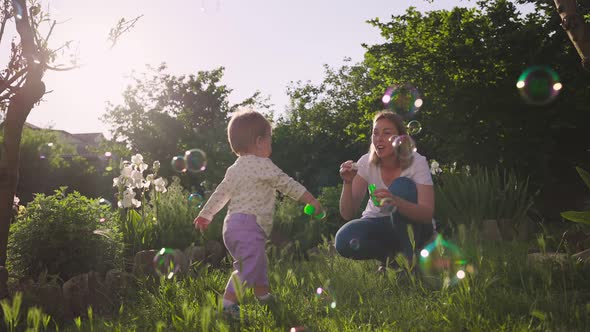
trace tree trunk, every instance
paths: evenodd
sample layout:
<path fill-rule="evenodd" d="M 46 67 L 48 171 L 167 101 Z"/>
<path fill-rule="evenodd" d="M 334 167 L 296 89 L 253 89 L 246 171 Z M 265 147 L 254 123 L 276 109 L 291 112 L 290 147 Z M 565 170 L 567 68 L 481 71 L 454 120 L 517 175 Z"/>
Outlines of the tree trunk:
<path fill-rule="evenodd" d="M 558 12 L 562 21 L 562 27 L 567 33 L 569 38 L 572 42 L 582 60 L 582 65 L 586 70 L 590 71 L 590 25 L 586 23 L 581 15 L 577 13 L 577 5 L 575 0 L 554 0 Z"/>
<path fill-rule="evenodd" d="M 34 105 L 41 99 L 45 92 L 45 86 L 42 80 L 44 69 L 37 56 L 38 50 L 35 44 L 34 32 L 29 22 L 28 13 L 25 0 L 12 0 L 22 7 L 22 19 L 15 19 L 17 31 L 20 37 L 23 55 L 27 62 L 27 68 L 26 79 L 23 85 L 10 99 L 4 124 L 4 139 L 1 147 L 2 151 L 0 162 L 0 266 L 5 266 L 7 255 L 7 246 L 10 223 L 13 211 L 12 206 L 18 182 L 18 177 L 20 145 L 23 127 L 27 117 Z M 8 295 L 5 281 L 0 279 L 0 299 Z"/>

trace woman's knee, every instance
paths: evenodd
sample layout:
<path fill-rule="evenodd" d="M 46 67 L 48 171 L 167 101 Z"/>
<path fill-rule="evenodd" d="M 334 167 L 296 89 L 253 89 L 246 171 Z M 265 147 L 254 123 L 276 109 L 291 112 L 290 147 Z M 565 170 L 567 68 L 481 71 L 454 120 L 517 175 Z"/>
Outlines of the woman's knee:
<path fill-rule="evenodd" d="M 339 255 L 343 256 L 348 258 L 350 254 L 350 250 L 348 250 L 348 246 L 346 245 L 349 241 L 348 238 L 350 237 L 349 232 L 349 230 L 344 226 L 338 230 L 338 231 L 335 236 L 335 248 Z"/>
<path fill-rule="evenodd" d="M 391 184 L 388 189 L 394 195 L 402 198 L 405 200 L 415 203 L 417 203 L 417 188 L 415 182 L 411 179 L 407 177 L 397 177 Z"/>

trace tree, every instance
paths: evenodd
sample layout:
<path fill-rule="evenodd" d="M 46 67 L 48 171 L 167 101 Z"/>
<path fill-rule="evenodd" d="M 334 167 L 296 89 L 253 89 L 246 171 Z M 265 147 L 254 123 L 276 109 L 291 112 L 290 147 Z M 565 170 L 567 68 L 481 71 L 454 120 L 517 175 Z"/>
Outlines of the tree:
<path fill-rule="evenodd" d="M 582 65 L 586 70 L 590 71 L 590 24 L 585 22 L 583 17 L 577 13 L 577 5 L 576 0 L 554 0 L 557 11 L 562 19 L 561 24 L 563 28 L 567 32 L 568 36 L 582 60 Z"/>
<path fill-rule="evenodd" d="M 11 40 L 9 61 L 5 69 L 0 72 L 0 109 L 3 114 L 3 128 L 4 132 L 0 156 L 0 267 L 5 265 L 7 255 L 6 251 L 12 210 L 13 199 L 18 184 L 19 172 L 20 146 L 23 127 L 28 116 L 35 105 L 40 102 L 46 90 L 43 80 L 44 73 L 48 70 L 64 71 L 75 67 L 58 63 L 58 55 L 69 47 L 69 43 L 53 48 L 49 48 L 49 41 L 57 22 L 51 20 L 50 16 L 42 11 L 39 3 L 35 0 L 28 1 L 30 5 L 24 0 L 1 0 L 0 5 L 0 42 L 5 41 L 5 29 L 9 23 L 14 21 L 19 40 Z M 6 276 L 0 276 L 0 298 L 7 297 Z M 114 28 L 111 37 L 114 43 L 126 29 L 118 29 Z M 40 25 L 49 25 L 48 33 L 44 36 L 40 33 Z M 133 25 L 137 21 L 125 22 L 119 21 L 119 26 Z"/>
<path fill-rule="evenodd" d="M 45 92 L 45 86 L 42 80 L 43 74 L 48 69 L 48 64 L 54 57 L 54 53 L 46 47 L 48 37 L 41 37 L 36 29 L 43 17 L 39 12 L 39 7 L 33 6 L 29 8 L 25 0 L 13 0 L 11 7 L 8 0 L 2 2 L 0 22 L 0 38 L 3 37 L 5 27 L 9 21 L 14 20 L 20 40 L 18 43 L 12 42 L 10 60 L 7 68 L 1 72 L 0 100 L 6 113 L 4 124 L 4 137 L 0 162 L 0 265 L 4 266 L 6 262 L 6 253 L 10 222 L 12 215 L 12 205 L 18 181 L 19 152 L 22 129 L 28 115 L 35 104 L 39 102 Z M 1 281 L 0 286 L 0 297 L 6 297 L 7 293 L 5 281 Z"/>
<path fill-rule="evenodd" d="M 546 188 L 543 205 L 553 204 L 556 213 L 561 210 L 553 202 L 573 196 L 565 189 L 578 182 L 572 166 L 588 165 L 586 133 L 590 131 L 590 115 L 587 104 L 590 94 L 587 85 L 588 73 L 580 73 L 578 59 L 560 24 L 560 20 L 552 5 L 540 0 L 535 11 L 526 15 L 520 14 L 513 2 L 502 0 L 477 2 L 477 8 L 458 8 L 421 13 L 410 7 L 403 15 L 395 15 L 387 22 L 375 19 L 368 22 L 377 27 L 385 42 L 366 46 L 365 60 L 353 67 L 363 68 L 363 80 L 353 87 L 341 84 L 345 93 L 334 93 L 325 87 L 336 86 L 335 81 L 349 82 L 355 76 L 346 71 L 327 73 L 322 85 L 301 84 L 291 91 L 293 110 L 277 128 L 287 135 L 281 139 L 298 152 L 285 157 L 287 170 L 296 158 L 300 164 L 320 169 L 326 165 L 314 160 L 312 146 L 327 151 L 329 163 L 336 163 L 330 157 L 351 142 L 367 141 L 371 114 L 383 108 L 381 99 L 386 88 L 395 83 L 413 83 L 421 92 L 424 104 L 415 118 L 422 123 L 422 133 L 416 136 L 419 153 L 446 163 L 494 166 L 516 169 L 521 176 L 530 176 L 535 188 Z M 546 64 L 558 72 L 564 87 L 556 100 L 543 106 L 526 104 L 519 95 L 515 84 L 519 76 L 527 67 Z M 350 102 L 350 107 L 341 107 L 345 100 Z M 331 134 L 323 137 L 321 127 Z M 582 9 L 582 15 L 588 15 L 590 9 Z M 307 137 L 317 133 L 318 140 Z M 307 144 L 308 148 L 298 147 L 298 144 Z M 356 97 L 348 98 L 346 93 L 351 93 Z"/>
<path fill-rule="evenodd" d="M 362 64 L 350 64 L 350 59 L 346 59 L 347 64 L 336 69 L 325 66 L 325 77 L 322 83 L 315 85 L 310 82 L 293 82 L 287 91 L 291 101 L 290 110 L 286 115 L 279 117 L 273 135 L 273 160 L 286 172 L 302 181 L 309 190 L 319 194 L 320 187 L 331 186 L 339 182 L 338 169 L 342 162 L 349 159 L 357 159 L 368 150 L 367 123 L 371 122 L 365 118 L 359 108 L 359 102 L 366 93 L 372 89 L 372 81 L 368 74 L 368 68 Z M 351 137 L 352 132 L 359 135 Z M 360 125 L 364 130 L 357 130 Z"/>
<path fill-rule="evenodd" d="M 166 65 L 162 64 L 156 68 L 148 67 L 148 73 L 134 76 L 134 83 L 128 87 L 124 93 L 124 105 L 109 105 L 103 121 L 112 126 L 113 140 L 124 142 L 133 153 L 140 153 L 149 160 L 159 160 L 162 164 L 161 175 L 166 176 L 175 174 L 169 165 L 174 156 L 181 155 L 187 150 L 197 148 L 205 151 L 208 161 L 208 170 L 200 174 L 188 174 L 184 179 L 184 185 L 197 184 L 205 180 L 218 184 L 225 173 L 225 170 L 234 159 L 227 141 L 226 129 L 230 114 L 241 106 L 254 105 L 260 108 L 266 108 L 258 93 L 236 105 L 230 105 L 228 97 L 232 90 L 221 83 L 224 68 L 219 68 L 209 71 L 201 71 L 196 74 L 184 75 L 179 76 L 168 74 Z"/>

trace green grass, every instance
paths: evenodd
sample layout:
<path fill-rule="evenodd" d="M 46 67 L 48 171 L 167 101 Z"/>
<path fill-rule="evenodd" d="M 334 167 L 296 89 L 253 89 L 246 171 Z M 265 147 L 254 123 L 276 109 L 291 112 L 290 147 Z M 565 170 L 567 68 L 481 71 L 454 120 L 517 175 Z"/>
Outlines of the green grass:
<path fill-rule="evenodd" d="M 590 329 L 590 268 L 572 261 L 564 266 L 550 265 L 537 267 L 526 265 L 527 245 L 503 242 L 478 245 L 461 244 L 467 259 L 475 266 L 475 272 L 455 287 L 440 290 L 432 289 L 422 283 L 421 278 L 403 271 L 391 272 L 385 275 L 376 274 L 376 261 L 355 261 L 337 257 L 313 255 L 309 261 L 270 261 L 270 284 L 279 304 L 271 310 L 257 303 L 251 292 L 246 291 L 242 310 L 247 318 L 246 322 L 230 324 L 219 317 L 220 297 L 229 276 L 229 268 L 219 269 L 201 268 L 195 276 L 156 282 L 144 282 L 132 298 L 127 298 L 119 312 L 111 317 L 97 317 L 96 314 L 76 322 L 62 323 L 59 330 L 77 331 L 287 331 L 294 326 L 304 326 L 311 331 L 582 331 Z M 328 290 L 330 295 L 323 298 L 315 297 L 318 286 Z M 336 302 L 336 308 L 329 308 L 332 301 Z M 51 322 L 48 330 L 55 330 Z"/>

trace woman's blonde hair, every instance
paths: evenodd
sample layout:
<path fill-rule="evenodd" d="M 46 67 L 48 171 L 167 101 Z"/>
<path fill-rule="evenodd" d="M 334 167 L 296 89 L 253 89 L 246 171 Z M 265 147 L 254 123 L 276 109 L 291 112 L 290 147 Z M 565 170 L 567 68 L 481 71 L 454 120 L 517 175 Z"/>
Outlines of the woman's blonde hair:
<path fill-rule="evenodd" d="M 233 152 L 237 155 L 249 152 L 250 148 L 255 144 L 258 137 L 265 137 L 271 133 L 271 123 L 261 114 L 252 110 L 243 110 L 233 114 L 229 122 L 227 130 L 229 143 Z"/>
<path fill-rule="evenodd" d="M 377 112 L 373 118 L 373 128 L 377 121 L 382 119 L 386 119 L 393 123 L 396 128 L 399 135 L 407 135 L 407 131 L 403 121 L 402 117 L 395 113 L 390 111 L 382 110 L 384 111 Z M 374 145 L 373 146 L 372 141 L 369 148 L 369 159 L 370 163 L 377 165 L 380 163 L 380 158 L 377 156 Z M 398 154 L 397 158 L 403 171 L 411 165 L 413 160 L 413 156 L 408 159 L 401 159 Z"/>

